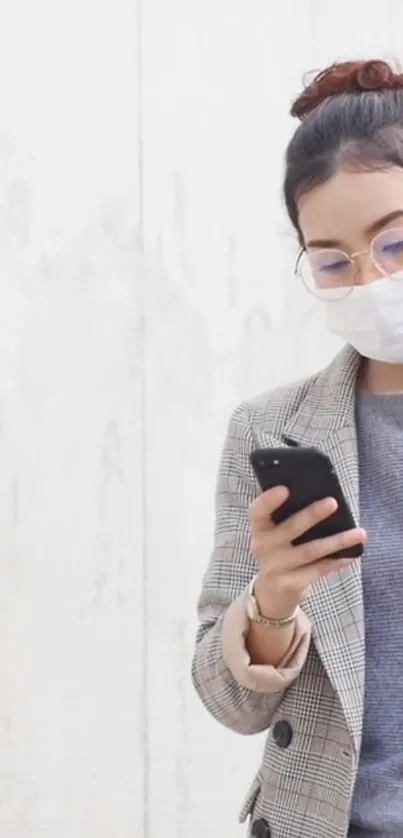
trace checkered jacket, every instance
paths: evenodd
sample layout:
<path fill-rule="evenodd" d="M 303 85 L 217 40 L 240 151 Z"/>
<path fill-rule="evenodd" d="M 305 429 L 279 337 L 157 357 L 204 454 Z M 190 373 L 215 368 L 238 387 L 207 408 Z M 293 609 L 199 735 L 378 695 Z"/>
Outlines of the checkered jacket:
<path fill-rule="evenodd" d="M 297 642 L 287 660 L 278 668 L 250 665 L 243 641 L 246 620 L 243 603 L 248 584 L 256 571 L 256 563 L 250 551 L 249 506 L 259 492 L 249 461 L 251 449 L 286 445 L 288 440 L 317 447 L 330 456 L 357 523 L 359 508 L 359 487 L 354 396 L 359 357 L 351 347 L 345 348 L 325 371 L 298 383 L 277 390 L 238 407 L 231 419 L 221 461 L 217 486 L 215 547 L 204 577 L 198 607 L 199 623 L 192 669 L 193 682 L 205 707 L 222 724 L 245 735 L 267 730 L 266 744 L 258 772 L 254 778 L 240 815 L 241 822 L 249 820 L 249 834 L 285 838 L 345 838 L 348 832 L 349 812 L 358 762 L 362 724 L 365 653 L 363 607 L 360 565 L 316 583 L 301 608 Z M 282 747 L 274 733 L 277 723 L 286 722 L 293 735 L 289 747 Z"/>

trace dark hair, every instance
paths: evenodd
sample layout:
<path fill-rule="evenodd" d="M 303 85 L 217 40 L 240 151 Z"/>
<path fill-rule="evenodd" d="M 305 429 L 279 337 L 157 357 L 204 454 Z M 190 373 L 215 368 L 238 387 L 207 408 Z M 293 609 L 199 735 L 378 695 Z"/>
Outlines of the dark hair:
<path fill-rule="evenodd" d="M 303 247 L 303 237 L 299 226 L 297 202 L 299 198 L 313 187 L 325 182 L 343 165 L 359 169 L 372 168 L 403 167 L 403 75 L 397 72 L 385 61 L 375 60 L 333 64 L 314 78 L 292 105 L 291 115 L 300 118 L 301 122 L 289 144 L 286 153 L 286 169 L 284 183 L 284 197 L 289 216 Z"/>

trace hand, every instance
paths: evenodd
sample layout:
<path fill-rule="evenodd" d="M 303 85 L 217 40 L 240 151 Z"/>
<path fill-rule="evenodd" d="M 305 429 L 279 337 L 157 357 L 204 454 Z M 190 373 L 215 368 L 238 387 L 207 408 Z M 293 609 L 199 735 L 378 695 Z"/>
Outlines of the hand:
<path fill-rule="evenodd" d="M 337 501 L 333 498 L 328 498 L 315 503 L 290 517 L 287 521 L 277 525 L 272 520 L 273 513 L 284 503 L 288 496 L 288 490 L 281 486 L 262 493 L 251 506 L 250 513 L 252 532 L 251 549 L 259 565 L 259 575 L 255 584 L 255 595 L 263 615 L 276 619 L 289 616 L 307 595 L 312 584 L 319 579 L 353 564 L 357 559 L 343 559 L 325 558 L 332 553 L 345 550 L 366 540 L 365 530 L 356 528 L 321 539 L 317 539 L 303 545 L 293 546 L 292 542 L 320 522 L 331 516 L 337 510 Z"/>

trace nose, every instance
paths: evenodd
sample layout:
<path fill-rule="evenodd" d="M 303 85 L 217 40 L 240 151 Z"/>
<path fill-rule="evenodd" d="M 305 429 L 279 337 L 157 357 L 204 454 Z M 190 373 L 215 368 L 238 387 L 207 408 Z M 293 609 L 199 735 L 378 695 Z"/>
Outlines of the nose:
<path fill-rule="evenodd" d="M 355 269 L 356 275 L 355 280 L 357 285 L 366 285 L 378 279 L 383 275 L 379 268 L 374 263 L 369 252 L 356 254 L 355 261 Z"/>

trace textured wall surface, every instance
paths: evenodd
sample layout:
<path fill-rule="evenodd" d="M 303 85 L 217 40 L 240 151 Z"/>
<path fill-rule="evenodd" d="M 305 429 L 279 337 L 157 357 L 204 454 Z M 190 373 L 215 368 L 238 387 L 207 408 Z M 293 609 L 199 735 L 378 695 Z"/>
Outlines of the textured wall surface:
<path fill-rule="evenodd" d="M 319 316 L 292 277 L 295 243 L 280 203 L 282 153 L 293 126 L 286 111 L 305 71 L 346 55 L 400 55 L 403 8 L 400 2 L 291 0 L 273 6 L 261 0 L 133 0 L 1 0 L 0 43 L 0 833 L 3 838 L 232 838 L 245 832 L 236 823 L 237 811 L 259 755 L 262 739 L 246 740 L 219 728 L 206 714 L 191 690 L 189 671 L 195 627 L 195 602 L 211 546 L 215 471 L 229 412 L 238 400 L 324 365 L 335 348 L 322 332 Z"/>
<path fill-rule="evenodd" d="M 137 71 L 138 57 L 136 7 L 128 0 L 95 3 L 91 0 L 18 0 L 1 4 L 0 49 L 0 705 L 0 834 L 6 838 L 120 838 L 143 835 L 143 612 L 142 577 L 143 515 L 143 465 L 141 392 L 143 369 L 140 295 Z"/>

